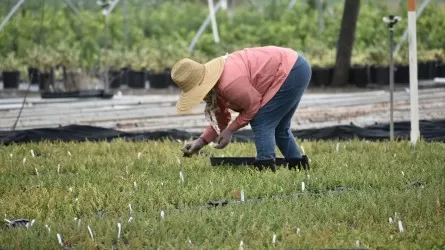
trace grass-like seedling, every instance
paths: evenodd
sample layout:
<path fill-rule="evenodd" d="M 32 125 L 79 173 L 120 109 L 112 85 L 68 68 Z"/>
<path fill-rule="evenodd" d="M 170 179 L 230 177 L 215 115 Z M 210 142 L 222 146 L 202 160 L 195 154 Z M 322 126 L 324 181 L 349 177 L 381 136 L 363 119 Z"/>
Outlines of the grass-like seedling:
<path fill-rule="evenodd" d="M 413 148 L 409 142 L 369 142 L 356 140 L 339 143 L 335 141 L 303 141 L 304 149 L 311 159 L 311 171 L 291 171 L 284 167 L 278 169 L 276 173 L 269 171 L 259 172 L 248 166 L 211 166 L 207 155 L 181 158 L 181 145 L 176 142 L 128 142 L 118 140 L 113 142 L 49 143 L 14 145 L 0 148 L 0 213 L 5 214 L 5 223 L 20 219 L 34 220 L 33 225 L 24 227 L 0 227 L 0 249 L 56 249 L 60 247 L 78 249 L 189 249 L 206 249 L 329 248 L 440 249 L 445 248 L 445 206 L 445 144 L 420 142 Z M 233 143 L 223 150 L 219 151 L 210 147 L 205 150 L 213 155 L 255 156 L 254 144 Z"/>

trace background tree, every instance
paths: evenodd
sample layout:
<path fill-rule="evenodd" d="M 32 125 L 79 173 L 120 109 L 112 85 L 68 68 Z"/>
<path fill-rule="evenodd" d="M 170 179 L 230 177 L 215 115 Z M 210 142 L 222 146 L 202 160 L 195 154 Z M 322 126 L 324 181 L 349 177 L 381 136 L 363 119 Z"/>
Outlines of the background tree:
<path fill-rule="evenodd" d="M 340 85 L 348 83 L 349 71 L 351 64 L 351 59 L 353 47 L 355 36 L 356 27 L 360 9 L 360 0 L 345 0 L 342 20 L 337 47 L 337 51 L 335 67 L 333 80 L 332 85 Z"/>

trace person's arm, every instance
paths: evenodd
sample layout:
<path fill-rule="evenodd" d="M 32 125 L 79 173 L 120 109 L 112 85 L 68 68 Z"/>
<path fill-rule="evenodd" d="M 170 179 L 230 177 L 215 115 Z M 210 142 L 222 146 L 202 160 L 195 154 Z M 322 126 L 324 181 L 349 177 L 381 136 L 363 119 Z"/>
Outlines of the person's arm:
<path fill-rule="evenodd" d="M 236 105 L 241 108 L 241 111 L 237 117 L 227 128 L 233 133 L 246 126 L 253 118 L 256 114 L 260 108 L 262 96 L 248 81 L 247 77 L 240 77 L 230 84 L 224 91 L 224 96 L 226 97 L 227 101 Z"/>
<path fill-rule="evenodd" d="M 215 114 L 220 131 L 223 131 L 228 125 L 231 120 L 231 116 L 230 112 L 226 106 L 224 100 L 222 99 L 218 96 L 217 98 L 217 102 L 218 110 Z M 218 137 L 218 135 L 214 128 L 210 125 L 208 125 L 200 137 L 204 142 L 206 144 L 208 144 L 213 141 Z"/>

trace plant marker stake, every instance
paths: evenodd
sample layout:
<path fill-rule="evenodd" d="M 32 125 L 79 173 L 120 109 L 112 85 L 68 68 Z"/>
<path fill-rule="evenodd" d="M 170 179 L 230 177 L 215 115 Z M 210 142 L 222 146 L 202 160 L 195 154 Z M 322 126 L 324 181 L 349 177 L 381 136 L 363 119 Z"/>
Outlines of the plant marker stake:
<path fill-rule="evenodd" d="M 72 156 L 71 152 L 69 151 L 68 150 L 68 155 L 71 156 Z"/>
<path fill-rule="evenodd" d="M 404 171 L 401 171 L 402 176 L 406 176 L 405 175 Z"/>
<path fill-rule="evenodd" d="M 24 165 L 26 161 L 26 157 L 24 157 L 23 159 L 23 163 Z"/>
<path fill-rule="evenodd" d="M 131 214 L 133 210 L 132 209 L 132 208 L 131 204 L 128 204 L 128 205 L 130 212 Z"/>
<path fill-rule="evenodd" d="M 134 188 L 136 191 L 137 187 L 137 184 L 135 180 L 133 184 L 134 184 Z"/>
<path fill-rule="evenodd" d="M 76 197 L 74 201 L 75 201 L 75 205 L 76 204 L 78 203 L 78 197 Z"/>
<path fill-rule="evenodd" d="M 13 158 L 13 154 L 11 152 L 10 156 L 11 160 Z"/>
<path fill-rule="evenodd" d="M 300 228 L 297 228 L 296 233 L 298 235 L 300 235 L 301 231 Z"/>
<path fill-rule="evenodd" d="M 121 234 L 121 223 L 118 222 L 117 224 L 118 230 L 118 232 L 117 237 L 119 241 Z"/>
<path fill-rule="evenodd" d="M 239 249 L 242 250 L 243 248 L 243 241 L 241 240 L 240 242 Z"/>
<path fill-rule="evenodd" d="M 63 245 L 62 239 L 60 234 L 58 233 L 57 236 L 58 242 L 63 248 L 64 243 Z"/>
<path fill-rule="evenodd" d="M 126 167 L 126 174 L 128 175 L 129 174 L 128 167 L 127 165 Z"/>
<path fill-rule="evenodd" d="M 305 153 L 305 151 L 303 146 L 301 146 L 302 152 L 304 155 Z"/>
<path fill-rule="evenodd" d="M 393 222 L 393 218 L 390 216 L 388 220 L 391 225 Z"/>
<path fill-rule="evenodd" d="M 94 241 L 94 238 L 93 233 L 89 225 L 87 226 L 89 233 L 89 234 L 92 240 Z"/>
<path fill-rule="evenodd" d="M 359 248 L 360 248 L 360 241 L 358 240 L 356 240 L 356 247 Z"/>
<path fill-rule="evenodd" d="M 301 184 L 301 190 L 304 191 L 305 191 L 305 184 L 303 181 Z"/>
<path fill-rule="evenodd" d="M 30 150 L 32 157 L 35 157 L 35 154 L 33 150 L 32 149 Z"/>
<path fill-rule="evenodd" d="M 273 234 L 272 243 L 274 246 L 276 242 L 276 234 Z"/>
<path fill-rule="evenodd" d="M 60 176 L 60 162 L 58 165 L 57 172 Z"/>
<path fill-rule="evenodd" d="M 141 152 L 138 152 L 138 154 L 137 158 L 140 159 L 141 155 Z"/>
<path fill-rule="evenodd" d="M 179 175 L 180 175 L 180 179 L 181 183 L 184 183 L 184 178 L 182 170 L 180 170 Z"/>
<path fill-rule="evenodd" d="M 128 223 L 131 223 L 133 221 L 133 217 L 131 217 L 133 216 L 129 217 Z"/>
<path fill-rule="evenodd" d="M 161 211 L 161 218 L 164 219 L 165 217 L 165 212 L 163 211 Z"/>
<path fill-rule="evenodd" d="M 404 231 L 404 230 L 401 220 L 399 220 L 398 223 L 398 228 L 400 233 L 403 233 Z"/>
<path fill-rule="evenodd" d="M 240 195 L 240 199 L 243 203 L 244 201 L 244 192 L 245 191 L 241 190 Z"/>
<path fill-rule="evenodd" d="M 339 152 L 339 145 L 341 144 L 337 143 L 336 146 L 336 152 Z"/>
<path fill-rule="evenodd" d="M 45 226 L 47 229 L 49 233 L 51 230 L 50 228 L 46 223 Z"/>
<path fill-rule="evenodd" d="M 36 175 L 39 176 L 39 173 L 37 168 L 35 168 Z"/>
<path fill-rule="evenodd" d="M 81 224 L 81 219 L 79 219 L 77 225 L 79 228 Z"/>

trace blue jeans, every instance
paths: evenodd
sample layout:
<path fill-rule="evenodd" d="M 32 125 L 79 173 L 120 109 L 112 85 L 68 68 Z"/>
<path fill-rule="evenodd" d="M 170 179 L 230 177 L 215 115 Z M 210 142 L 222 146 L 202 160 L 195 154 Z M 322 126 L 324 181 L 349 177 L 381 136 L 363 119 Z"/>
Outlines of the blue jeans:
<path fill-rule="evenodd" d="M 290 130 L 291 120 L 298 106 L 304 92 L 309 84 L 311 76 L 311 66 L 303 56 L 299 55 L 296 62 L 287 78 L 279 90 L 272 99 L 261 108 L 250 122 L 250 125 L 254 134 L 254 138 L 257 152 L 256 160 L 269 160 L 276 159 L 275 150 L 276 145 L 286 159 L 302 159 L 301 153 L 294 137 Z"/>

